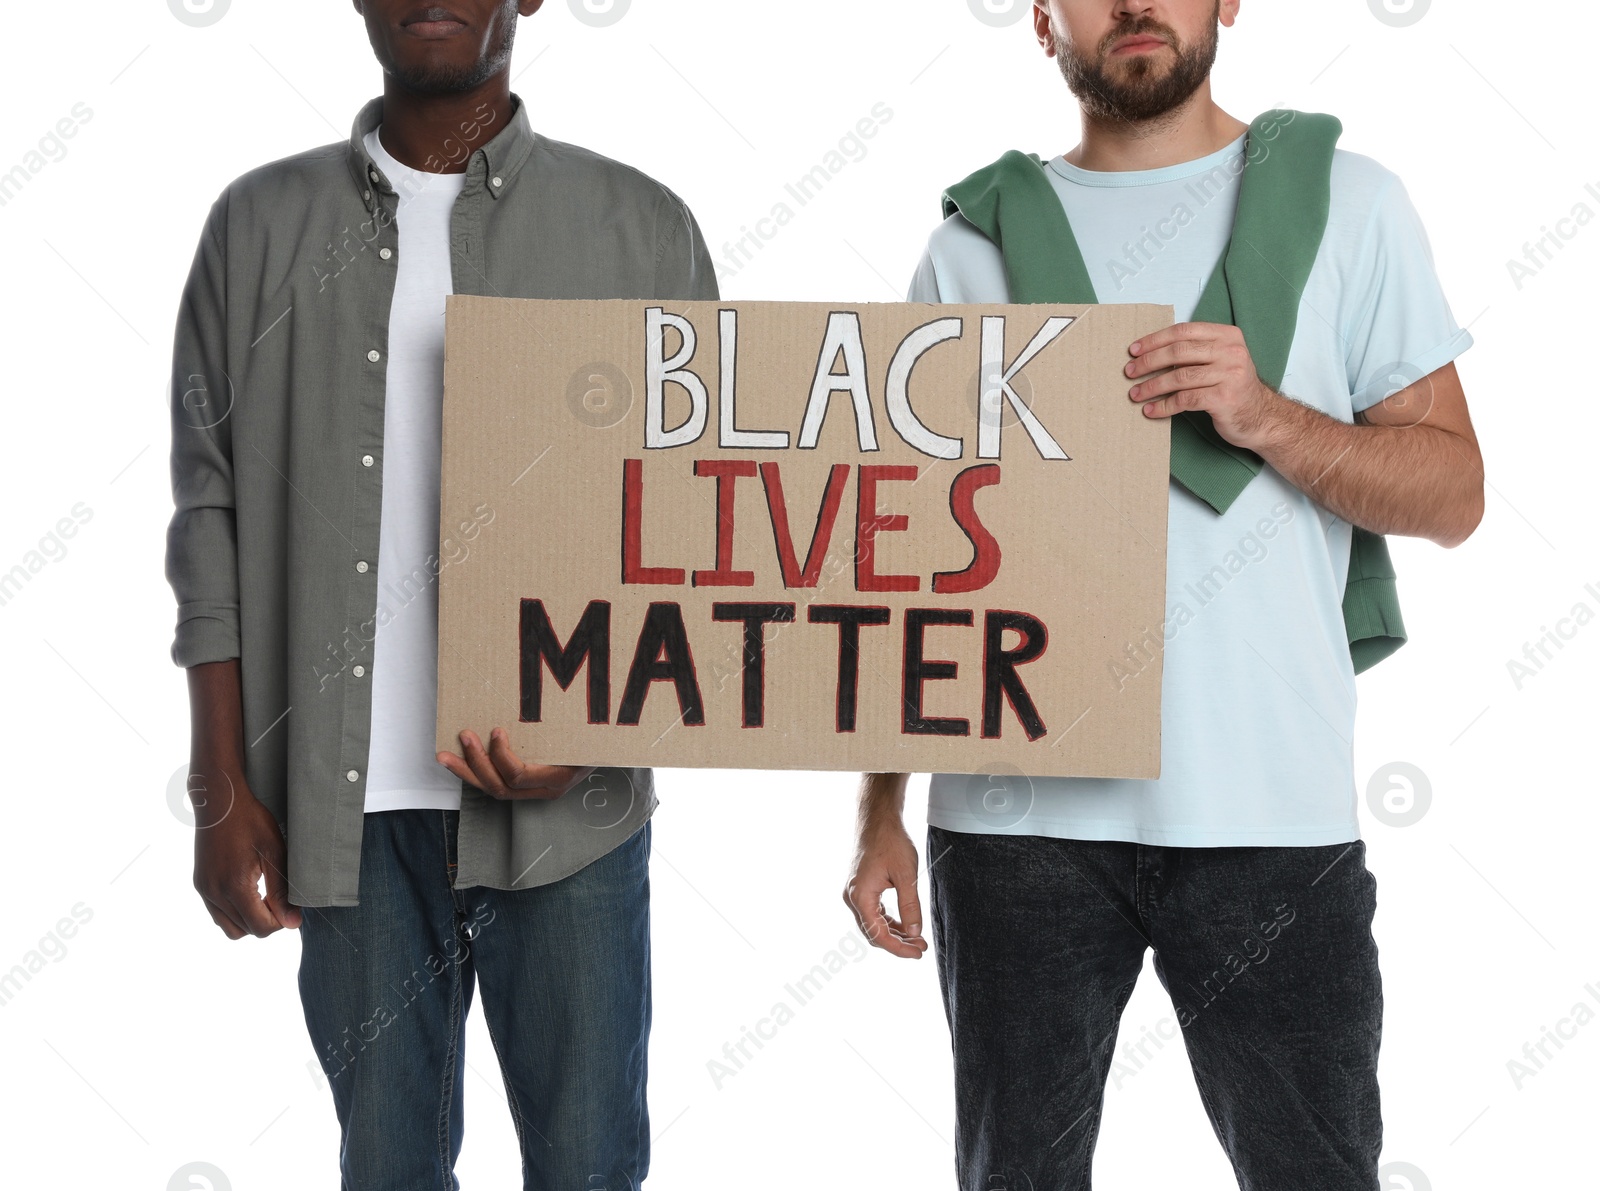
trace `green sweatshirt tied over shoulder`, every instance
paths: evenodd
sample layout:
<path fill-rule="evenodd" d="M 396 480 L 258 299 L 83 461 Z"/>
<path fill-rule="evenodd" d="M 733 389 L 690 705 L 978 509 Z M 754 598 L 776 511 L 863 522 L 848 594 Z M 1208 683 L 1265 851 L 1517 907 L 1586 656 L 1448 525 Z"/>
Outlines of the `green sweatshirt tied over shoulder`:
<path fill-rule="evenodd" d="M 1239 326 L 1261 379 L 1276 390 L 1283 380 L 1296 328 L 1301 297 L 1321 243 L 1329 214 L 1331 164 L 1342 125 L 1330 115 L 1273 109 L 1250 123 L 1231 240 L 1192 314 L 1193 321 Z M 1038 156 L 1012 150 L 949 189 L 943 195 L 944 216 L 958 212 L 1001 250 L 1011 301 L 1020 303 L 1096 304 L 1097 297 L 1066 212 Z M 1406 640 L 1389 552 L 1384 537 L 1353 525 L 1348 576 L 1342 606 L 1354 671 L 1359 673 L 1394 653 Z M 1205 411 L 1185 411 L 1172 418 L 1171 476 L 1218 513 L 1224 512 L 1265 465 L 1259 455 L 1224 440 Z"/>

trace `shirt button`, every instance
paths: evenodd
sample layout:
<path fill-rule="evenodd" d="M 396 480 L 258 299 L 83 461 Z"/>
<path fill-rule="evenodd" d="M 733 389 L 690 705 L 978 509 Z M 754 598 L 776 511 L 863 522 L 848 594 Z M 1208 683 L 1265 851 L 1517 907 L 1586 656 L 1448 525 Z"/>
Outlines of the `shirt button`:
<path fill-rule="evenodd" d="M 371 190 L 363 190 L 363 197 L 365 201 L 370 201 L 371 197 Z"/>
<path fill-rule="evenodd" d="M 359 779 L 359 774 L 357 770 L 351 769 L 345 775 L 348 782 L 353 783 L 357 782 Z"/>
<path fill-rule="evenodd" d="M 358 678 L 363 677 L 365 673 L 364 667 L 360 665 L 355 665 L 352 670 L 353 675 Z"/>
<path fill-rule="evenodd" d="M 393 254 L 389 248 L 386 247 L 381 249 L 379 254 L 382 260 L 390 260 Z"/>
<path fill-rule="evenodd" d="M 369 454 L 362 456 L 361 461 L 362 465 L 369 468 L 373 466 L 375 462 L 374 457 Z"/>
<path fill-rule="evenodd" d="M 355 570 L 356 569 L 358 573 L 366 573 L 369 569 L 369 564 L 364 560 L 357 562 Z"/>
<path fill-rule="evenodd" d="M 373 349 L 367 353 L 368 360 L 375 363 L 379 361 L 380 357 L 380 351 Z"/>
<path fill-rule="evenodd" d="M 501 187 L 503 184 L 503 179 L 497 176 L 492 179 L 492 185 L 497 188 Z"/>

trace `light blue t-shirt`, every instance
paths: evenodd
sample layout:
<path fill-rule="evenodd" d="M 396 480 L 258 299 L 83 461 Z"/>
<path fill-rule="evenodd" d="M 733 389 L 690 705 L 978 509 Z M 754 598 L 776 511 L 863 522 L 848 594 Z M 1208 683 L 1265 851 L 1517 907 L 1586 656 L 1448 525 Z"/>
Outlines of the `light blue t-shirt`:
<path fill-rule="evenodd" d="M 1356 690 L 1341 607 L 1349 557 L 1351 525 L 1318 506 L 1268 466 L 1221 516 L 1175 483 L 1170 486 L 1166 620 L 1127 647 L 1115 673 L 1124 687 L 1163 675 L 1161 777 L 1155 780 L 1038 778 L 1000 782 L 936 773 L 930 787 L 929 823 L 952 830 L 1194 846 L 1325 845 L 1358 839 L 1353 754 Z M 1453 318 L 1435 273 L 1426 234 L 1398 178 L 1371 159 L 1339 150 L 1332 163 L 1330 219 L 1300 306 L 1282 392 L 1342 421 L 1454 359 L 1473 342 Z M 1048 175 L 1067 211 L 1100 303 L 1170 303 L 1178 322 L 1188 321 L 1229 240 L 1244 160 L 1243 138 L 1195 162 L 1149 171 L 1091 172 L 1055 159 Z M 1010 301 L 1001 254 L 978 230 L 955 214 L 935 230 L 908 292 L 910 301 L 976 303 Z"/>

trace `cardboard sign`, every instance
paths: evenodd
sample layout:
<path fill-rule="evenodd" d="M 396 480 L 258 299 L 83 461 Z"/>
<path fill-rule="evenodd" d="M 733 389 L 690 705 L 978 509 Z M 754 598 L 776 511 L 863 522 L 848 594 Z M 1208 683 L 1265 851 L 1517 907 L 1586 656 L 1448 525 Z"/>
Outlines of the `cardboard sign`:
<path fill-rule="evenodd" d="M 550 301 L 451 296 L 448 304 L 443 456 L 438 748 L 459 751 L 458 731 L 505 727 L 519 756 L 544 763 L 1154 777 L 1159 775 L 1160 660 L 1120 683 L 1113 666 L 1163 622 L 1170 427 L 1127 400 L 1127 344 L 1172 322 L 1171 307 Z"/>

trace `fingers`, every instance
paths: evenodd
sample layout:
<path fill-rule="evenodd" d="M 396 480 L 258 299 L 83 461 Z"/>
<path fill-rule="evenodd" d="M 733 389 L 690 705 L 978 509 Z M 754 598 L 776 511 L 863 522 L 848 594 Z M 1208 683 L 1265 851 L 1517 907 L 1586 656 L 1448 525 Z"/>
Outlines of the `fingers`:
<path fill-rule="evenodd" d="M 1206 408 L 1206 391 L 1215 391 L 1227 380 L 1226 368 L 1218 363 L 1219 345 L 1204 333 L 1208 324 L 1184 324 L 1168 330 L 1185 332 L 1184 337 L 1158 343 L 1158 336 L 1152 336 L 1130 345 L 1130 352 L 1137 355 L 1123 370 L 1129 378 L 1149 377 L 1129 389 L 1129 400 L 1144 404 L 1144 415 L 1153 418 L 1170 417 L 1182 411 Z"/>
<path fill-rule="evenodd" d="M 914 869 L 904 883 L 896 882 L 897 908 L 900 915 L 900 922 L 893 924 L 900 936 L 926 947 L 926 942 L 921 935 L 921 913 L 920 900 L 917 889 L 917 877 Z"/>
<path fill-rule="evenodd" d="M 502 728 L 491 730 L 490 742 L 486 749 L 479 737 L 468 729 L 459 734 L 464 756 L 444 752 L 437 753 L 435 758 L 453 774 L 493 797 L 501 799 L 554 799 L 562 796 L 594 770 L 594 766 L 584 767 L 526 764 L 513 750 L 508 735 Z"/>
<path fill-rule="evenodd" d="M 857 927 L 873 946 L 880 946 L 879 940 L 887 934 L 886 924 L 879 925 L 882 915 L 880 898 L 887 885 L 887 880 L 869 880 L 857 875 L 848 882 L 843 893 L 843 898 L 856 920 Z"/>
<path fill-rule="evenodd" d="M 1207 364 L 1177 367 L 1132 387 L 1129 392 L 1130 401 L 1145 402 L 1166 396 L 1188 393 L 1198 396 L 1200 390 L 1219 388 L 1227 378 L 1224 370 L 1216 366 Z M 1188 405 L 1183 408 L 1198 408 L 1197 400 L 1195 405 Z"/>
<path fill-rule="evenodd" d="M 234 886 L 224 891 L 236 919 L 241 922 L 248 932 L 258 938 L 264 938 L 283 928 L 278 915 L 270 908 L 258 888 L 258 883 L 265 876 L 265 867 L 258 857 L 255 864 L 251 865 L 247 874 L 248 884 Z"/>
<path fill-rule="evenodd" d="M 505 785 L 511 788 L 523 786 L 526 766 L 511 748 L 508 734 L 502 729 L 497 727 L 492 730 L 488 755 Z"/>
<path fill-rule="evenodd" d="M 488 755 L 512 797 L 556 798 L 563 795 L 584 776 L 593 771 L 594 767 L 582 768 L 552 765 L 528 765 L 513 751 L 508 734 L 502 729 L 492 729 Z"/>
<path fill-rule="evenodd" d="M 1204 340 L 1215 340 L 1227 337 L 1231 332 L 1239 335 L 1242 343 L 1242 335 L 1237 328 L 1229 325 L 1189 322 L 1168 327 L 1144 336 L 1129 345 L 1130 355 L 1141 357 L 1161 348 L 1185 341 Z"/>
<path fill-rule="evenodd" d="M 1143 407 L 1144 416 L 1151 418 L 1168 418 L 1185 411 L 1206 408 L 1203 396 L 1199 391 L 1185 390 L 1176 394 L 1155 400 L 1146 401 Z"/>
<path fill-rule="evenodd" d="M 299 909 L 288 904 L 285 847 L 282 831 L 267 810 L 252 799 L 241 799 L 237 813 L 228 817 L 227 822 L 196 830 L 194 886 L 217 927 L 231 940 L 250 935 L 264 938 L 289 925 L 298 925 Z M 258 886 L 266 884 L 266 897 Z"/>
<path fill-rule="evenodd" d="M 920 935 L 920 903 L 916 893 L 915 864 L 913 860 L 911 873 L 893 875 L 880 868 L 874 876 L 870 870 L 858 872 L 846 886 L 843 897 L 856 919 L 858 927 L 872 945 L 902 958 L 920 958 L 928 944 Z M 900 911 L 906 922 L 904 926 L 885 912 L 882 903 L 883 894 L 891 887 L 895 889 Z"/>
<path fill-rule="evenodd" d="M 445 767 L 454 775 L 460 779 L 479 788 L 476 776 L 467 765 L 463 758 L 451 753 L 441 751 L 436 754 L 436 760 Z"/>
<path fill-rule="evenodd" d="M 927 942 L 921 935 L 921 914 L 914 860 L 907 871 L 891 873 L 891 883 L 895 890 L 900 919 L 890 916 L 879 904 L 878 911 L 884 940 L 878 945 L 896 955 L 918 959 L 927 948 Z"/>
<path fill-rule="evenodd" d="M 470 772 L 469 780 L 480 789 L 496 798 L 506 798 L 509 793 L 505 783 L 478 736 L 470 730 L 464 730 L 459 737 L 462 745 L 467 768 Z"/>
<path fill-rule="evenodd" d="M 1210 362 L 1215 353 L 1215 345 L 1212 340 L 1188 339 L 1155 348 L 1144 347 L 1124 368 L 1125 375 L 1132 378 L 1148 375 L 1166 368 L 1184 365 Z"/>
<path fill-rule="evenodd" d="M 238 940 L 248 933 L 240 922 L 233 917 L 230 907 L 202 895 L 203 902 L 214 923 L 219 927 L 230 940 Z"/>
<path fill-rule="evenodd" d="M 553 799 L 563 797 L 595 771 L 596 767 L 548 766 L 533 765 L 524 767 L 522 780 L 513 796 Z"/>

